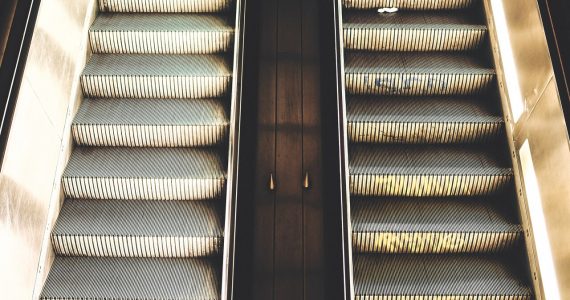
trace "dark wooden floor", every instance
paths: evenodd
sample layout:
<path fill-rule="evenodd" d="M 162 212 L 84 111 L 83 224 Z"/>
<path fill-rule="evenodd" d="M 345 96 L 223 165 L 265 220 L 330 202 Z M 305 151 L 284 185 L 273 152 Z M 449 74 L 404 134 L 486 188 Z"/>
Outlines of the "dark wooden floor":
<path fill-rule="evenodd" d="M 327 277 L 332 264 L 327 263 L 329 249 L 337 247 L 326 238 L 325 221 L 326 204 L 325 193 L 327 185 L 323 170 L 323 109 L 326 105 L 323 91 L 324 85 L 321 79 L 325 49 L 321 49 L 323 38 L 323 5 L 327 3 L 331 8 L 334 1 L 312 0 L 249 0 L 248 5 L 248 24 L 246 36 L 246 66 L 244 72 L 247 82 L 244 99 L 242 132 L 247 132 L 242 139 L 240 176 L 254 179 L 249 183 L 240 183 L 238 218 L 236 282 L 236 299 L 330 299 L 330 281 Z M 269 184 L 271 175 L 274 179 L 275 189 L 271 191 Z M 304 188 L 304 181 L 308 174 L 309 188 Z M 330 105 L 334 107 L 336 99 L 328 99 Z M 335 133 L 336 126 L 328 129 Z"/>
<path fill-rule="evenodd" d="M 254 201 L 253 262 L 253 299 L 322 299 L 323 289 L 323 232 L 321 184 L 320 97 L 319 64 L 318 9 L 317 0 L 266 0 L 258 2 L 260 13 L 259 65 L 258 72 L 258 136 L 256 146 L 256 175 Z M 309 175 L 310 186 L 307 190 L 303 186 L 305 173 Z M 275 188 L 272 192 L 268 185 L 272 173 L 274 178 Z"/>

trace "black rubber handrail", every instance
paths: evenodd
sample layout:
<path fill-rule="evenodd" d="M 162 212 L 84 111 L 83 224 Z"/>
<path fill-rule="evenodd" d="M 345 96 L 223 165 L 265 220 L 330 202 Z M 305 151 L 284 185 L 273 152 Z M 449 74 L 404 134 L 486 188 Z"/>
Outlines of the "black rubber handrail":
<path fill-rule="evenodd" d="M 343 292 L 343 299 L 348 300 L 353 299 L 352 277 L 351 238 L 349 208 L 350 194 L 348 186 L 348 149 L 346 133 L 346 95 L 344 81 L 344 53 L 342 23 L 342 0 L 334 0 L 334 14 L 335 66 L 336 89 L 338 148 L 339 177 L 340 181 L 339 187 L 342 237 L 342 278 L 344 287 Z"/>
<path fill-rule="evenodd" d="M 568 132 L 570 132 L 570 40 L 568 33 L 570 30 L 570 20 L 568 16 L 570 5 L 567 0 L 538 0 L 539 4 L 542 20 L 551 57 L 556 81 L 561 99 L 561 104 L 566 122 Z"/>
<path fill-rule="evenodd" d="M 0 169 L 2 165 L 6 149 L 13 116 L 27 58 L 38 12 L 40 0 L 21 0 L 17 3 L 8 37 L 4 54 L 0 68 L 0 99 L 2 99 L 2 118 L 0 126 Z"/>
<path fill-rule="evenodd" d="M 222 300 L 229 300 L 234 299 L 234 282 L 236 243 L 236 231 L 238 196 L 239 176 L 240 146 L 240 129 L 242 121 L 242 108 L 244 57 L 245 53 L 244 47 L 245 35 L 246 7 L 246 0 L 238 0 L 236 4 L 235 37 L 234 59 L 233 66 L 234 70 L 233 75 L 233 85 L 231 99 L 231 123 L 229 147 L 227 198 L 226 199 L 226 219 L 224 239 L 224 250 L 222 280 Z"/>

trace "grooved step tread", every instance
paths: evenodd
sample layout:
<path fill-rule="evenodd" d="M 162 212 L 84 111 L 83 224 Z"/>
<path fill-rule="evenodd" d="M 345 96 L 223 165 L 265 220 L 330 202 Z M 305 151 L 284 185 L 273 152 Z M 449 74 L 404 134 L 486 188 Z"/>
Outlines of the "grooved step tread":
<path fill-rule="evenodd" d="M 219 209 L 214 201 L 142 201 L 116 200 L 66 199 L 60 213 L 52 235 L 94 236 L 98 235 L 117 236 L 178 237 L 210 237 L 221 238 L 223 234 L 223 224 Z"/>
<path fill-rule="evenodd" d="M 483 25 L 481 21 L 474 17 L 472 13 L 460 12 L 433 12 L 429 11 L 413 12 L 402 12 L 391 14 L 382 14 L 372 11 L 347 11 L 343 16 L 343 27 L 349 29 L 358 29 L 363 28 L 372 29 L 392 29 L 396 30 L 409 29 L 441 29 L 464 30 L 486 30 L 486 25 Z"/>
<path fill-rule="evenodd" d="M 451 52 L 365 52 L 345 51 L 345 74 L 346 90 L 348 94 L 371 95 L 419 96 L 438 95 L 471 95 L 476 94 L 481 95 L 488 92 L 495 78 L 495 72 L 488 61 L 474 52 L 465 53 Z"/>
<path fill-rule="evenodd" d="M 139 54 L 94 54 L 84 69 L 82 76 L 152 76 L 181 77 L 185 76 L 194 77 L 231 77 L 231 67 L 228 63 L 227 59 L 222 55 L 161 55 Z"/>
<path fill-rule="evenodd" d="M 477 143 L 494 141 L 503 134 L 504 122 L 497 111 L 499 110 L 482 97 L 477 98 L 457 97 L 393 97 L 349 96 L 347 103 L 347 128 L 349 141 L 359 143 L 406 143 L 418 144 L 425 143 L 429 144 L 446 143 Z"/>
<path fill-rule="evenodd" d="M 382 14 L 366 11 L 349 12 L 344 15 L 343 29 L 344 47 L 348 49 L 371 51 L 404 51 L 408 52 L 419 51 L 423 52 L 436 51 L 465 51 L 478 49 L 482 45 L 487 32 L 485 25 L 480 25 L 477 20 L 469 14 L 461 13 L 406 12 L 390 14 Z"/>
<path fill-rule="evenodd" d="M 74 119 L 73 126 L 86 125 L 148 125 L 152 126 L 167 125 L 177 125 L 181 126 L 186 125 L 212 125 L 229 126 L 229 120 L 228 112 L 224 101 L 220 99 L 115 99 L 93 98 L 91 99 L 85 99 L 81 105 Z"/>
<path fill-rule="evenodd" d="M 349 163 L 350 175 L 373 174 L 414 175 L 497 175 L 512 176 L 512 170 L 508 165 L 508 161 L 494 150 L 484 146 L 449 145 L 442 146 L 426 145 L 365 145 L 353 144 L 349 149 Z"/>
<path fill-rule="evenodd" d="M 128 31 L 179 32 L 234 32 L 234 28 L 230 23 L 228 18 L 222 15 L 202 14 L 183 14 L 135 13 L 126 14 L 122 13 L 100 13 L 90 28 L 90 32 L 105 31 L 116 31 L 123 32 Z"/>
<path fill-rule="evenodd" d="M 184 179 L 188 178 L 205 179 L 225 179 L 226 167 L 221 155 L 217 149 L 203 148 L 134 148 L 112 147 L 75 147 L 63 176 L 65 178 L 134 178 L 169 179 Z"/>
<path fill-rule="evenodd" d="M 342 0 L 343 7 L 350 9 L 373 9 L 389 7 L 395 7 L 404 10 L 436 10 L 459 9 L 463 9 L 471 7 L 476 0 Z"/>
<path fill-rule="evenodd" d="M 387 97 L 353 96 L 348 96 L 347 107 L 347 118 L 349 123 L 353 123 L 366 122 L 370 123 L 379 122 L 399 122 L 422 123 L 450 122 L 473 123 L 504 123 L 503 119 L 497 107 L 494 107 L 489 100 L 482 97 Z"/>
<path fill-rule="evenodd" d="M 233 2 L 232 0 L 98 0 L 100 12 L 116 12 L 133 13 L 137 12 L 154 13 L 160 12 L 163 13 L 194 13 L 215 12 L 219 12 L 228 10 Z"/>
<path fill-rule="evenodd" d="M 406 74 L 407 73 L 422 74 L 431 73 L 456 75 L 460 74 L 487 75 L 494 75 L 495 72 L 490 63 L 477 55 L 461 53 L 423 52 L 377 52 L 377 53 L 349 51 L 345 53 L 345 69 L 347 74 L 388 73 Z"/>
<path fill-rule="evenodd" d="M 515 214 L 504 210 L 491 203 L 491 199 L 455 198 L 376 198 L 368 199 L 353 198 L 351 208 L 352 228 L 354 232 L 477 232 L 519 232 L 523 229 L 516 220 Z M 501 199 L 492 199 L 496 201 L 501 201 Z"/>
<path fill-rule="evenodd" d="M 98 200 L 88 199 L 84 200 L 66 199 L 51 237 L 55 252 L 59 255 L 87 256 L 136 257 L 195 257 L 219 254 L 223 240 L 223 221 L 221 209 L 217 206 L 215 201 L 144 201 L 122 200 Z"/>
<path fill-rule="evenodd" d="M 72 124 L 72 131 L 75 143 L 82 146 L 154 147 L 175 147 L 208 146 L 222 144 L 226 139 L 229 129 L 229 114 L 226 101 L 222 99 L 112 99 L 98 98 L 84 100 Z"/>
<path fill-rule="evenodd" d="M 429 296 L 435 298 L 439 296 L 471 296 L 482 299 L 531 299 L 531 291 L 525 284 L 524 273 L 519 270 L 510 262 L 505 257 L 469 254 L 468 255 L 354 255 L 354 276 L 356 299 L 371 299 L 375 296 L 391 296 L 395 299 L 404 299 L 396 297 L 409 296 L 405 299 L 425 299 Z"/>
<path fill-rule="evenodd" d="M 154 14 L 150 13 L 144 14 L 104 13 L 97 17 L 89 32 L 89 37 L 92 50 L 96 53 L 134 54 L 177 54 L 181 55 L 196 54 L 225 53 L 231 49 L 234 38 L 234 30 L 227 18 L 219 15 L 203 14 Z"/>
<path fill-rule="evenodd" d="M 56 257 L 41 295 L 39 299 L 197 299 L 220 299 L 220 274 L 221 264 L 212 259 L 193 259 L 129 258 L 109 258 L 69 257 Z"/>
<path fill-rule="evenodd" d="M 351 206 L 353 247 L 355 252 L 386 253 L 454 253 L 495 252 L 514 248 L 522 238 L 522 227 L 518 223 L 513 212 L 507 211 L 495 204 L 491 203 L 490 199 L 441 198 L 353 198 Z M 492 199 L 497 201 L 501 199 Z"/>

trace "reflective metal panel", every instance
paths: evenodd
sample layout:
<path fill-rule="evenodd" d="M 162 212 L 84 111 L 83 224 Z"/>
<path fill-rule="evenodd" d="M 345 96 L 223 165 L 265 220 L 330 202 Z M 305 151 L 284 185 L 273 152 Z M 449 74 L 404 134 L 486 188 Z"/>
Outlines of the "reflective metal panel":
<path fill-rule="evenodd" d="M 570 171 L 570 145 L 555 80 L 539 9 L 536 0 L 484 0 L 491 40 L 497 71 L 497 77 L 500 89 L 508 136 L 514 162 L 514 170 L 519 198 L 520 210 L 531 267 L 531 275 L 535 289 L 536 299 L 570 299 L 570 238 L 566 230 L 570 225 L 568 217 L 570 213 Z"/>
<path fill-rule="evenodd" d="M 77 79 L 85 63 L 88 51 L 87 30 L 92 21 L 91 17 L 96 9 L 95 0 L 43 0 L 40 6 L 20 89 L 0 177 L 0 270 L 0 299 L 32 299 L 37 297 L 54 254 L 48 238 L 62 198 L 60 187 L 60 178 L 71 147 L 70 138 L 71 117 L 75 112 L 80 96 Z"/>
<path fill-rule="evenodd" d="M 0 175 L 0 246 L 0 299 L 31 299 L 43 235 L 43 231 L 46 221 L 45 206 L 41 199 L 33 195 L 26 187 L 19 184 L 5 175 Z"/>
<path fill-rule="evenodd" d="M 511 40 L 514 59 L 517 69 L 521 94 L 524 100 L 524 108 L 526 113 L 530 112 L 544 91 L 553 74 L 552 65 L 549 54 L 545 35 L 537 2 L 532 0 L 516 1 L 502 0 L 509 33 Z"/>
<path fill-rule="evenodd" d="M 570 295 L 570 236 L 567 231 L 570 226 L 570 184 L 570 150 L 564 117 L 562 113 L 555 81 L 551 80 L 542 96 L 538 101 L 519 137 L 515 140 L 517 149 L 522 149 L 527 142 L 532 158 L 538 191 L 532 191 L 532 187 L 525 182 L 527 193 L 526 197 L 532 209 L 532 201 L 541 201 L 542 211 L 535 212 L 530 211 L 532 224 L 534 229 L 538 258 L 546 299 L 555 299 L 556 295 L 554 295 L 557 283 L 561 299 L 568 299 Z M 532 213 L 542 213 L 544 217 L 544 224 L 545 228 L 541 228 L 540 218 L 533 218 Z M 538 230 L 546 230 L 547 235 L 540 237 Z M 554 270 L 548 270 L 550 263 L 553 263 Z M 547 273 L 556 272 L 556 279 Z M 546 253 L 551 250 L 551 257 Z M 523 173 L 527 172 L 523 166 Z"/>

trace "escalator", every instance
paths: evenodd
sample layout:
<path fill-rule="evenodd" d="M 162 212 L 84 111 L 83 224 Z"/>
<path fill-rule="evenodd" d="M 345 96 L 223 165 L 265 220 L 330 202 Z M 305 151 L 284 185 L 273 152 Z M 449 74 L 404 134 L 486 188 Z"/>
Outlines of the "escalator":
<path fill-rule="evenodd" d="M 235 75 L 236 28 L 240 13 L 239 4 L 226 0 L 203 1 L 164 0 L 98 0 L 98 13 L 89 31 L 89 38 L 92 54 L 80 78 L 84 98 L 72 123 L 72 137 L 75 145 L 62 179 L 65 199 L 50 238 L 56 256 L 40 297 L 48 299 L 221 299 L 229 281 L 227 235 L 233 221 L 226 218 L 234 189 L 231 181 L 235 158 L 236 86 Z"/>
<path fill-rule="evenodd" d="M 348 184 L 350 196 L 347 212 L 349 223 L 348 259 L 352 269 L 351 292 L 356 299 L 533 299 L 522 227 L 519 219 L 512 168 L 493 64 L 490 54 L 482 1 L 468 0 L 423 0 L 419 1 L 343 0 L 341 12 L 344 47 L 344 87 L 346 95 L 346 133 L 348 153 Z M 378 8 L 399 8 L 397 12 L 379 13 Z"/>

